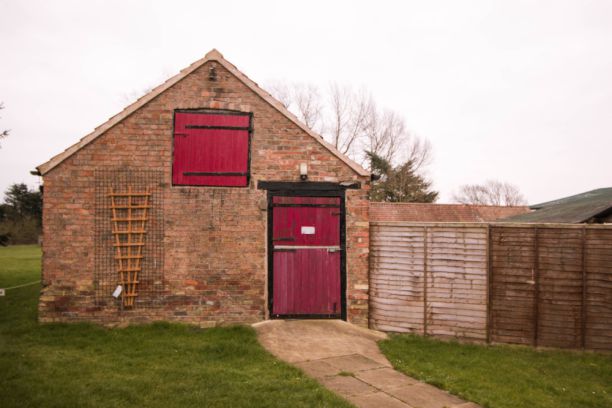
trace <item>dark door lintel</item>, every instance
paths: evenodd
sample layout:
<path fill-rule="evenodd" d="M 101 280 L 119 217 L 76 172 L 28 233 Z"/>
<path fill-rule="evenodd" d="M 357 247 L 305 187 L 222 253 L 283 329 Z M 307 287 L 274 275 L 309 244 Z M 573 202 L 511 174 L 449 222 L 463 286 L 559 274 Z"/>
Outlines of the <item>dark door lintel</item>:
<path fill-rule="evenodd" d="M 306 191 L 343 191 L 347 189 L 361 189 L 361 183 L 356 181 L 352 182 L 335 183 L 333 182 L 313 182 L 305 181 L 299 182 L 277 181 L 263 181 L 259 180 L 257 184 L 257 188 L 262 190 L 279 191 L 291 192 Z"/>

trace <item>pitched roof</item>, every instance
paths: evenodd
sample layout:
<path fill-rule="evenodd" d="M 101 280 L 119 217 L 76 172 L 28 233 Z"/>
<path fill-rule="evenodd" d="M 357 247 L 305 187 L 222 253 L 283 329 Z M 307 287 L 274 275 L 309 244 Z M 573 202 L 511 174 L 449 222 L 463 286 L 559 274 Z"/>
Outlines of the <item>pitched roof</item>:
<path fill-rule="evenodd" d="M 312 131 L 270 94 L 261 88 L 233 65 L 226 60 L 219 51 L 213 49 L 202 58 L 182 70 L 176 75 L 170 78 L 160 85 L 156 87 L 100 126 L 61 153 L 55 156 L 45 163 L 38 166 L 38 170 L 43 176 L 62 162 L 114 126 L 142 107 L 150 101 L 183 79 L 209 61 L 215 61 L 219 63 L 239 80 L 271 106 L 282 114 L 337 157 L 359 175 L 364 176 L 369 176 L 369 172 L 359 165 L 341 153 L 332 145 L 328 143 L 319 135 Z"/>
<path fill-rule="evenodd" d="M 503 220 L 505 222 L 546 223 L 581 223 L 586 222 L 592 218 L 603 214 L 612 210 L 612 188 L 602 188 L 551 201 L 530 206 L 535 211 L 525 214 L 510 217 Z"/>
<path fill-rule="evenodd" d="M 370 221 L 374 222 L 379 221 L 433 222 L 487 222 L 529 211 L 528 207 L 516 206 L 517 207 L 455 204 L 402 203 L 370 202 Z"/>

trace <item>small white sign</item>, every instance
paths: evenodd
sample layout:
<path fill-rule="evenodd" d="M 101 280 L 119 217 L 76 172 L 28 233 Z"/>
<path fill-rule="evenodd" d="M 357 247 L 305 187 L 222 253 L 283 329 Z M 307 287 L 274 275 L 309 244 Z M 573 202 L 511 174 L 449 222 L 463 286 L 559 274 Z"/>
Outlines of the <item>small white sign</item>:
<path fill-rule="evenodd" d="M 123 289 L 121 285 L 118 285 L 112 295 L 114 298 L 118 298 L 120 295 Z"/>
<path fill-rule="evenodd" d="M 3 289 L 0 289 L 0 296 L 5 296 L 5 289 L 1 288 Z"/>
<path fill-rule="evenodd" d="M 301 234 L 304 235 L 311 235 L 315 234 L 315 227 L 313 226 L 302 226 L 301 229 Z"/>

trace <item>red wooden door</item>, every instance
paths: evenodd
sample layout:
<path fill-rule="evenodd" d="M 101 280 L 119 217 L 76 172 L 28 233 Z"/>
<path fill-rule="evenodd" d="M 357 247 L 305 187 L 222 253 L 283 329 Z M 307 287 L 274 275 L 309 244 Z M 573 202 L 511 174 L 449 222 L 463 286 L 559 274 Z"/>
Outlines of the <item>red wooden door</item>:
<path fill-rule="evenodd" d="M 273 291 L 272 314 L 276 316 L 297 316 L 302 315 L 336 317 L 341 317 L 341 246 L 340 233 L 341 203 L 339 197 L 287 197 L 275 196 L 272 201 L 273 231 L 272 241 L 273 247 Z"/>

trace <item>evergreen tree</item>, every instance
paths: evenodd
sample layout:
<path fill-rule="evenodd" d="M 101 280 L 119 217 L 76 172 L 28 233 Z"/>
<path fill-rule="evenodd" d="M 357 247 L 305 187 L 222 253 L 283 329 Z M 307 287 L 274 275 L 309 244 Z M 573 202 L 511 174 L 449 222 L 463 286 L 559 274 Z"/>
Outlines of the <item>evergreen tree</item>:
<path fill-rule="evenodd" d="M 366 152 L 370 160 L 371 172 L 379 179 L 372 183 L 372 187 L 370 193 L 370 199 L 374 201 L 397 202 L 413 202 L 430 203 L 435 202 L 438 196 L 438 192 L 431 190 L 431 182 L 415 172 L 413 162 L 409 160 L 395 167 L 387 160 L 376 154 L 371 152 Z"/>
<path fill-rule="evenodd" d="M 13 183 L 5 193 L 5 205 L 8 207 L 7 210 L 8 215 L 13 217 L 24 218 L 26 217 L 40 220 L 42 213 L 42 196 L 41 191 L 29 190 L 26 184 L 22 183 Z"/>
<path fill-rule="evenodd" d="M 38 238 L 41 231 L 42 205 L 42 193 L 39 191 L 31 190 L 23 183 L 19 184 L 15 183 L 5 192 L 4 204 L 0 204 L 0 245 L 17 244 L 30 244 L 38 242 Z"/>

